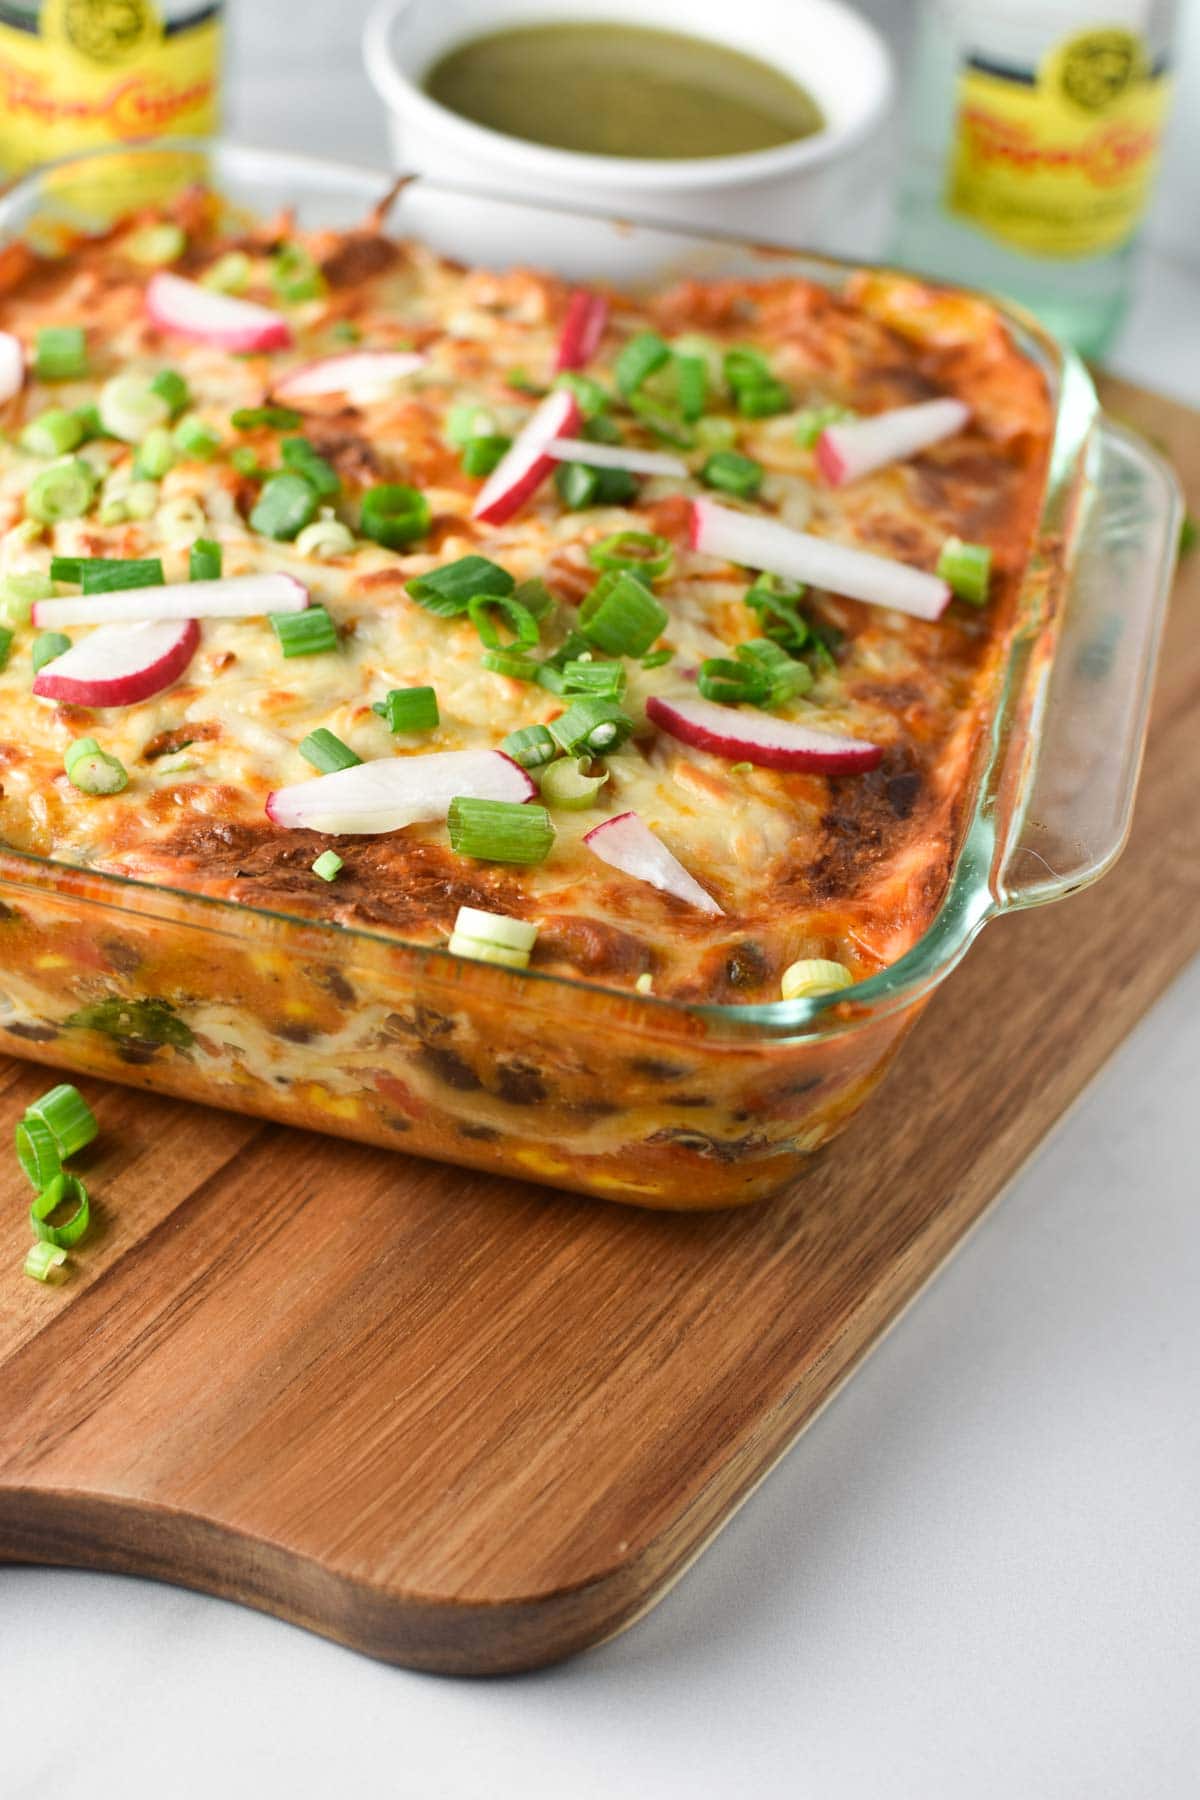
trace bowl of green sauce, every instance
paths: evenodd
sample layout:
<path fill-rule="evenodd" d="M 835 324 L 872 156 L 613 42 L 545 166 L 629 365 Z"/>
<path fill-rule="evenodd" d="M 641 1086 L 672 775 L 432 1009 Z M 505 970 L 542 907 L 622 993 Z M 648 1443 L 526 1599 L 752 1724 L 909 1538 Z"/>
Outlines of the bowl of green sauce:
<path fill-rule="evenodd" d="M 639 0 L 388 0 L 382 0 L 366 26 L 367 71 L 387 107 L 397 167 L 496 192 L 668 222 L 721 227 L 779 242 L 828 241 L 856 204 L 851 153 L 879 123 L 891 96 L 890 54 L 874 29 L 841 0 Z"/>

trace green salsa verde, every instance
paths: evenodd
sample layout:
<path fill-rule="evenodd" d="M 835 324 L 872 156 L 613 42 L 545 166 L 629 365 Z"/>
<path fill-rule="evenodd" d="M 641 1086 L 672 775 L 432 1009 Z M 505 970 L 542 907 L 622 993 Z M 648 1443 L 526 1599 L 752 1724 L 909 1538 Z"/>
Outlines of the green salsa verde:
<path fill-rule="evenodd" d="M 814 98 L 778 68 L 723 44 L 684 34 L 616 23 L 588 22 L 523 26 L 482 35 L 454 47 L 434 64 L 424 79 L 425 92 L 446 108 L 473 122 L 512 137 L 574 152 L 633 158 L 670 159 L 700 158 L 757 152 L 813 135 L 825 125 Z"/>

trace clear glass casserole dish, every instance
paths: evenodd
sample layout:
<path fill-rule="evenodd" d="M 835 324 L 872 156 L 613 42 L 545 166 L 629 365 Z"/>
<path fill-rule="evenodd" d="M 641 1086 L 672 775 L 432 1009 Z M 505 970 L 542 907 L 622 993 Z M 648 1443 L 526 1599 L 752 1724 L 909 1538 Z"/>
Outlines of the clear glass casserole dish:
<path fill-rule="evenodd" d="M 1020 313 L 1008 313 L 1011 331 L 1045 376 L 1057 409 L 1052 457 L 1006 665 L 969 779 L 962 834 L 948 888 L 933 922 L 909 952 L 883 972 L 833 997 L 752 1005 L 692 1005 L 468 961 L 381 935 L 260 910 L 0 849 L 0 1044 L 20 1056 L 379 1144 L 640 1205 L 702 1209 L 750 1202 L 780 1190 L 834 1137 L 872 1090 L 931 994 L 990 917 L 1063 896 L 1099 877 L 1118 855 L 1128 828 L 1181 508 L 1171 471 L 1139 441 L 1102 418 L 1084 368 Z M 389 225 L 463 261 L 502 268 L 515 262 L 634 288 L 670 278 L 790 272 L 836 286 L 851 268 L 830 260 L 483 197 L 421 180 L 399 187 Z M 389 190 L 387 176 L 276 153 L 186 146 L 106 153 L 50 167 L 0 200 L 0 233 L 41 245 L 203 177 L 234 203 L 260 213 L 290 205 L 305 225 L 353 226 Z"/>

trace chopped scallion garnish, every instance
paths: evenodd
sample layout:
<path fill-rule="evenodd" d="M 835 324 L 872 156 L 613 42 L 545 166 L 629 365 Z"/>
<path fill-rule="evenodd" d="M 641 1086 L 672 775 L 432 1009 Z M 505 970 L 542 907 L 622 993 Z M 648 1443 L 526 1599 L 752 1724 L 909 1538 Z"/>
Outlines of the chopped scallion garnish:
<path fill-rule="evenodd" d="M 8 662 L 14 637 L 14 630 L 8 626 L 0 626 L 0 672 L 6 667 Z"/>
<path fill-rule="evenodd" d="M 173 369 L 163 369 L 150 382 L 150 391 L 164 400 L 170 409 L 172 418 L 177 418 L 190 403 L 190 394 L 187 382 L 183 376 Z"/>
<path fill-rule="evenodd" d="M 383 701 L 374 703 L 372 710 L 385 720 L 391 733 L 428 731 L 439 727 L 440 717 L 436 693 L 432 686 L 419 686 L 406 689 L 391 689 Z"/>
<path fill-rule="evenodd" d="M 633 571 L 648 582 L 668 573 L 672 563 L 673 551 L 670 540 L 657 534 L 634 531 L 622 531 L 609 536 L 590 546 L 586 552 L 591 565 L 603 571 Z"/>
<path fill-rule="evenodd" d="M 854 977 L 849 968 L 839 962 L 821 958 L 809 958 L 794 962 L 784 972 L 781 979 L 781 991 L 783 999 L 810 998 L 835 992 L 853 985 Z"/>
<path fill-rule="evenodd" d="M 991 568 L 992 552 L 989 546 L 964 542 L 956 537 L 950 537 L 945 542 L 940 553 L 936 571 L 938 576 L 947 583 L 957 597 L 973 605 L 982 606 L 987 603 Z"/>
<path fill-rule="evenodd" d="M 681 417 L 688 423 L 696 423 L 704 413 L 707 396 L 708 376 L 706 363 L 702 357 L 676 354 L 674 361 L 676 375 L 677 401 Z"/>
<path fill-rule="evenodd" d="M 99 1128 L 95 1115 L 76 1087 L 66 1083 L 57 1085 L 27 1107 L 24 1117 L 39 1119 L 52 1134 L 61 1160 L 65 1161 L 96 1139 Z"/>
<path fill-rule="evenodd" d="M 722 450 L 711 453 L 700 472 L 702 481 L 708 486 L 748 499 L 759 491 L 765 473 L 762 465 L 753 459 L 733 450 Z"/>
<path fill-rule="evenodd" d="M 80 378 L 88 372 L 86 334 L 82 327 L 50 327 L 40 328 L 36 337 L 32 371 L 38 379 L 48 381 Z"/>
<path fill-rule="evenodd" d="M 426 610 L 444 618 L 454 617 L 467 612 L 471 599 L 481 595 L 506 596 L 513 592 L 515 584 L 512 576 L 498 565 L 481 556 L 470 555 L 406 582 L 406 593 Z"/>
<path fill-rule="evenodd" d="M 490 434 L 471 437 L 462 448 L 462 467 L 465 474 L 474 477 L 485 477 L 494 471 L 511 445 L 511 438 L 501 434 Z"/>
<path fill-rule="evenodd" d="M 322 606 L 311 606 L 300 612 L 268 615 L 285 658 L 310 655 L 335 650 L 338 642 L 336 628 L 327 610 Z"/>
<path fill-rule="evenodd" d="M 489 671 L 516 680 L 531 682 L 539 680 L 542 665 L 532 660 L 525 651 L 515 648 L 486 649 L 480 659 L 481 666 Z"/>
<path fill-rule="evenodd" d="M 123 791 L 128 784 L 128 774 L 120 760 L 104 751 L 95 738 L 87 737 L 72 741 L 64 754 L 64 767 L 69 780 L 78 790 L 94 797 L 106 797 Z"/>
<path fill-rule="evenodd" d="M 284 438 L 280 446 L 282 460 L 287 467 L 307 480 L 321 499 L 331 499 L 340 492 L 341 482 L 337 471 L 305 436 Z"/>
<path fill-rule="evenodd" d="M 627 684 L 626 671 L 620 663 L 578 659 L 567 662 L 563 669 L 563 691 L 564 695 L 589 694 L 615 700 L 623 699 Z"/>
<path fill-rule="evenodd" d="M 50 572 L 53 580 L 80 584 L 84 594 L 95 594 L 164 584 L 163 564 L 159 558 L 130 559 L 54 556 L 51 562 Z"/>
<path fill-rule="evenodd" d="M 90 1222 L 90 1206 L 86 1186 L 74 1176 L 60 1169 L 31 1203 L 30 1222 L 37 1239 L 64 1250 L 79 1242 L 88 1230 Z M 52 1214 L 65 1203 L 75 1208 L 63 1223 L 56 1225 L 49 1223 Z"/>
<path fill-rule="evenodd" d="M 298 746 L 298 752 L 309 764 L 324 774 L 359 765 L 362 759 L 333 733 L 324 727 L 319 727 L 305 737 Z"/>
<path fill-rule="evenodd" d="M 83 425 L 75 412 L 56 407 L 44 412 L 27 424 L 21 432 L 20 445 L 32 454 L 45 457 L 57 457 L 65 455 L 80 445 L 84 437 Z"/>
<path fill-rule="evenodd" d="M 796 443 L 807 450 L 813 448 L 824 430 L 829 426 L 857 417 L 852 408 L 832 403 L 807 409 L 797 415 L 794 434 Z"/>
<path fill-rule="evenodd" d="M 543 724 L 516 729 L 502 740 L 501 749 L 524 768 L 535 769 L 551 762 L 559 755 L 559 747 L 549 730 Z"/>
<path fill-rule="evenodd" d="M 182 256 L 187 244 L 186 234 L 178 223 L 169 220 L 144 225 L 125 238 L 120 247 L 124 254 L 132 260 L 146 267 L 166 266 L 176 261 Z"/>
<path fill-rule="evenodd" d="M 544 861 L 554 843 L 555 831 L 546 808 L 536 805 L 459 796 L 451 801 L 447 819 L 451 846 L 459 854 L 485 860 L 530 865 Z"/>
<path fill-rule="evenodd" d="M 315 859 L 311 866 L 312 872 L 326 882 L 333 882 L 344 866 L 344 860 L 335 852 L 331 850 L 326 850 Z"/>
<path fill-rule="evenodd" d="M 163 425 L 150 430 L 137 449 L 133 466 L 133 476 L 137 479 L 161 480 L 175 464 L 176 448 L 172 433 Z"/>
<path fill-rule="evenodd" d="M 649 651 L 668 623 L 668 612 L 637 576 L 625 570 L 615 570 L 601 577 L 581 605 L 578 618 L 579 629 L 590 645 L 610 655 L 639 657 Z"/>
<path fill-rule="evenodd" d="M 270 261 L 270 281 L 277 298 L 289 305 L 320 297 L 325 291 L 325 280 L 309 252 L 302 245 L 284 244 L 276 250 Z"/>
<path fill-rule="evenodd" d="M 192 413 L 179 420 L 173 432 L 175 445 L 182 455 L 200 460 L 206 460 L 212 457 L 220 447 L 221 440 L 217 433 Z"/>
<path fill-rule="evenodd" d="M 98 399 L 98 410 L 104 429 L 109 434 L 126 442 L 140 444 L 150 431 L 167 425 L 171 417 L 171 407 L 160 394 L 154 392 L 143 376 L 129 371 L 112 377 L 102 385 Z"/>
<path fill-rule="evenodd" d="M 464 906 L 459 909 L 452 934 L 447 947 L 452 954 L 506 966 L 522 968 L 527 966 L 539 927 L 505 915 L 488 912 L 481 909 Z"/>
<path fill-rule="evenodd" d="M 622 395 L 628 398 L 636 393 L 646 379 L 669 361 L 671 354 L 668 344 L 656 333 L 646 331 L 638 334 L 626 343 L 617 356 L 614 367 L 616 384 Z"/>
<path fill-rule="evenodd" d="M 468 615 L 486 649 L 494 650 L 533 646 L 538 643 L 540 637 L 538 622 L 530 611 L 512 595 L 479 594 L 472 597 L 467 606 Z M 509 645 L 501 641 L 492 613 L 497 612 L 507 623 L 515 635 Z"/>
<path fill-rule="evenodd" d="M 362 497 L 360 527 L 363 535 L 387 548 L 399 550 L 424 535 L 428 530 L 431 518 L 429 503 L 417 489 L 400 484 L 381 484 L 367 490 Z"/>
<path fill-rule="evenodd" d="M 588 760 L 562 756 L 543 769 L 539 778 L 540 791 L 548 804 L 570 810 L 581 810 L 591 805 L 610 776 L 606 768 L 596 775 L 588 774 Z"/>
<path fill-rule="evenodd" d="M 564 388 L 573 393 L 585 419 L 590 420 L 605 413 L 611 403 L 611 397 L 600 384 L 590 377 L 578 371 L 570 370 L 556 375 L 553 386 L 557 388 Z"/>
<path fill-rule="evenodd" d="M 36 675 L 45 665 L 62 655 L 71 647 L 71 640 L 65 633 L 54 631 L 48 631 L 39 634 L 34 640 L 31 649 L 32 667 Z"/>
<path fill-rule="evenodd" d="M 46 1123 L 31 1111 L 15 1127 L 15 1148 L 18 1161 L 30 1184 L 36 1191 L 41 1192 L 60 1170 L 62 1159 L 54 1134 Z"/>
<path fill-rule="evenodd" d="M 204 538 L 196 538 L 189 551 L 189 579 L 193 581 L 212 580 L 218 579 L 222 576 L 223 558 L 221 545 L 216 541 Z"/>
<path fill-rule="evenodd" d="M 662 648 L 651 652 L 640 659 L 640 665 L 643 670 L 651 671 L 670 663 L 674 654 L 673 650 Z"/>
<path fill-rule="evenodd" d="M 250 515 L 250 524 L 258 532 L 277 541 L 291 540 L 316 516 L 318 496 L 308 481 L 302 476 L 290 471 L 284 471 L 270 476 L 264 484 L 259 497 Z"/>
<path fill-rule="evenodd" d="M 270 404 L 236 410 L 231 416 L 231 423 L 238 431 L 248 431 L 261 428 L 280 430 L 293 430 L 303 422 L 303 415 L 295 410 L 284 406 Z"/>
<path fill-rule="evenodd" d="M 552 721 L 549 728 L 556 741 L 567 755 L 603 754 L 616 748 L 631 735 L 635 723 L 614 701 L 588 696 L 576 700 L 559 718 Z"/>
<path fill-rule="evenodd" d="M 251 258 L 243 251 L 230 251 L 219 257 L 200 277 L 201 284 L 218 292 L 241 293 L 248 286 L 252 272 Z"/>
<path fill-rule="evenodd" d="M 39 1240 L 34 1243 L 27 1254 L 23 1267 L 25 1275 L 48 1284 L 52 1277 L 67 1261 L 66 1251 L 54 1245 Z"/>

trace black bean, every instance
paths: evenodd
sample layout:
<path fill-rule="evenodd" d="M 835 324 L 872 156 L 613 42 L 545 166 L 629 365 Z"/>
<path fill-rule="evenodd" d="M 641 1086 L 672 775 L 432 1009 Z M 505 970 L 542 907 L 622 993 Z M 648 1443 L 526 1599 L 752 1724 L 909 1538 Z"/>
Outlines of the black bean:
<path fill-rule="evenodd" d="M 546 1100 L 547 1092 L 542 1076 L 534 1065 L 520 1060 L 497 1065 L 497 1077 L 494 1091 L 500 1099 L 514 1105 L 536 1105 Z"/>
<path fill-rule="evenodd" d="M 451 1049 L 426 1045 L 419 1054 L 419 1059 L 433 1075 L 450 1087 L 462 1090 L 473 1090 L 482 1087 L 482 1083 L 472 1068 Z"/>

